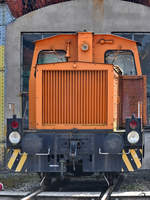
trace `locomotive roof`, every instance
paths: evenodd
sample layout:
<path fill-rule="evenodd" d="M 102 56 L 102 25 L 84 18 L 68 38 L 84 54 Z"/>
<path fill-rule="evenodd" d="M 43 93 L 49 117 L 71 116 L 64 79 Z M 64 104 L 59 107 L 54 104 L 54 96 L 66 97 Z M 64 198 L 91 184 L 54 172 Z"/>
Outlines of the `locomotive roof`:
<path fill-rule="evenodd" d="M 112 34 L 93 34 L 96 35 L 107 36 L 105 37 L 109 36 L 107 37 L 112 36 L 110 37 L 114 36 L 112 37 L 120 39 L 118 38 L 120 38 L 127 41 L 131 42 L 135 42 L 138 46 L 141 46 L 141 43 L 137 41 L 133 40 L 120 36 Z M 51 36 L 52 37 L 47 37 L 42 39 L 33 41 L 33 43 L 41 42 L 47 40 L 47 39 L 51 39 L 55 37 L 57 37 L 61 35 L 63 36 L 68 35 L 74 35 L 77 33 L 69 33 L 71 34 L 67 33 L 66 34 L 62 33 L 64 34 L 59 34 Z"/>

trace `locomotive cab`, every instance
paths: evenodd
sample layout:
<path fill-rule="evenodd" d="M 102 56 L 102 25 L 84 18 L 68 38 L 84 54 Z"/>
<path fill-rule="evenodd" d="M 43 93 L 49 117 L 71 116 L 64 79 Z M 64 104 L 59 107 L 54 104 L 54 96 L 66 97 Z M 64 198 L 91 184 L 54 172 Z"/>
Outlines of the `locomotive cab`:
<path fill-rule="evenodd" d="M 137 45 L 135 41 L 130 40 L 113 35 L 101 34 L 95 34 L 86 32 L 75 34 L 69 34 L 59 35 L 41 40 L 35 42 L 35 47 L 30 74 L 29 87 L 29 130 L 23 130 L 22 125 L 22 119 L 17 119 L 16 115 L 11 119 L 7 119 L 7 145 L 12 153 L 8 161 L 8 168 L 15 171 L 20 172 L 26 171 L 30 172 L 73 173 L 80 174 L 100 172 L 126 172 L 136 170 L 142 166 L 143 148 L 143 126 L 146 125 L 146 77 L 142 76 Z M 19 158 L 17 162 L 11 157 Z"/>

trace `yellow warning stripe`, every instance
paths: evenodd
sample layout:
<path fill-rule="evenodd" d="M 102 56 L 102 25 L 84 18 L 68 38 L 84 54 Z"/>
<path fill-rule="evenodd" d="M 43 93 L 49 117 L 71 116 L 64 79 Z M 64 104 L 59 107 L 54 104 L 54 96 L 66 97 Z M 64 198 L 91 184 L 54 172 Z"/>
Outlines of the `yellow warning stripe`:
<path fill-rule="evenodd" d="M 4 45 L 0 45 L 0 163 L 3 164 L 4 162 L 4 146 L 3 142 L 5 138 L 4 131 L 4 94 L 5 96 L 4 90 L 5 84 L 4 69 L 4 63 L 5 59 L 4 59 L 5 57 L 4 52 L 5 48 Z"/>
<path fill-rule="evenodd" d="M 21 171 L 24 164 L 27 158 L 27 154 L 26 153 L 22 153 L 24 154 L 22 155 L 20 160 L 15 171 L 18 172 L 20 172 Z"/>
<path fill-rule="evenodd" d="M 144 152 L 142 151 L 144 150 L 140 149 L 141 154 Z"/>
<path fill-rule="evenodd" d="M 138 156 L 135 150 L 133 149 L 130 150 L 130 151 L 133 159 L 136 164 L 137 168 L 141 168 L 141 161 L 140 161 Z"/>
<path fill-rule="evenodd" d="M 14 151 L 8 163 L 8 168 L 11 169 L 20 151 L 21 150 L 18 149 L 14 150 Z"/>
<path fill-rule="evenodd" d="M 125 164 L 128 169 L 128 171 L 134 171 L 134 170 L 127 156 L 125 151 L 123 150 L 122 158 Z"/>

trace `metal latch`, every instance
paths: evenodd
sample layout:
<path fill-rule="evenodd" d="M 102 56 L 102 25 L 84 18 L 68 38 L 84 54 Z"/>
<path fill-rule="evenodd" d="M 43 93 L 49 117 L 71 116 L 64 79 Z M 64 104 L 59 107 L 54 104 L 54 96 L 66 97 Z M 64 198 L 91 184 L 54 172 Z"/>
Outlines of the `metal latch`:
<path fill-rule="evenodd" d="M 76 157 L 77 155 L 77 149 L 78 141 L 70 141 L 70 156 L 72 157 Z"/>

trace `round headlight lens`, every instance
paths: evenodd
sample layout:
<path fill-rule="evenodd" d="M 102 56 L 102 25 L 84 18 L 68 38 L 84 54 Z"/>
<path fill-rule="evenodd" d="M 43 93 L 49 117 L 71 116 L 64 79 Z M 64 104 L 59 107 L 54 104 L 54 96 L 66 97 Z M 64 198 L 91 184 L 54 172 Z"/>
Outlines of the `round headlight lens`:
<path fill-rule="evenodd" d="M 140 138 L 138 132 L 134 131 L 130 131 L 132 132 L 129 132 L 128 137 L 127 135 L 128 142 L 132 144 L 136 144 L 139 140 Z"/>
<path fill-rule="evenodd" d="M 15 145 L 19 143 L 21 139 L 21 135 L 18 133 L 20 132 L 14 131 L 10 133 L 9 137 L 9 141 L 13 144 Z"/>

